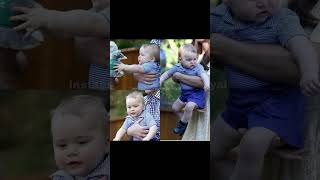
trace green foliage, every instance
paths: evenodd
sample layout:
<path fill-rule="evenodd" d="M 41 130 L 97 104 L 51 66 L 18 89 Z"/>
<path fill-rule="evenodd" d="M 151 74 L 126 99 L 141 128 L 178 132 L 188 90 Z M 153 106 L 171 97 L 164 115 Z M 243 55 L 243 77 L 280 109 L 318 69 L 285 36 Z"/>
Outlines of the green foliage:
<path fill-rule="evenodd" d="M 113 119 L 115 117 L 124 117 L 126 114 L 126 110 L 125 97 L 132 91 L 124 90 L 118 90 L 116 91 L 111 91 L 110 100 L 110 107 L 111 105 L 110 111 L 111 119 Z"/>
<path fill-rule="evenodd" d="M 151 39 L 142 39 L 134 40 L 128 39 L 130 40 L 126 39 L 118 39 L 114 40 L 111 41 L 114 41 L 116 43 L 119 49 L 130 48 L 134 47 L 139 48 L 140 48 L 141 45 L 144 44 L 150 43 Z"/>

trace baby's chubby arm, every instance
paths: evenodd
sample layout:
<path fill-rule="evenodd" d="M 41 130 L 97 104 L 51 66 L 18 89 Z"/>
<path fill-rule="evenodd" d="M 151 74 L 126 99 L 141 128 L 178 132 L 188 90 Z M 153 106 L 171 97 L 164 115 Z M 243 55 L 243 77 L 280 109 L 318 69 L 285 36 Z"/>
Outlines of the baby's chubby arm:
<path fill-rule="evenodd" d="M 131 73 L 144 73 L 144 69 L 142 65 L 134 64 L 130 65 L 126 65 L 126 64 L 121 63 L 114 66 L 117 72 L 118 71 L 123 71 Z"/>
<path fill-rule="evenodd" d="M 205 91 L 209 91 L 210 89 L 210 81 L 208 75 L 204 72 L 200 74 L 202 81 L 203 79 L 204 85 L 204 89 Z"/>
<path fill-rule="evenodd" d="M 150 141 L 156 134 L 157 130 L 157 126 L 155 125 L 154 125 L 149 128 L 149 132 L 146 137 L 141 140 L 145 141 Z"/>
<path fill-rule="evenodd" d="M 85 36 L 93 36 L 108 37 L 110 29 L 109 26 L 109 22 L 101 14 L 93 12 L 86 10 L 78 10 L 62 11 L 50 10 L 37 6 L 32 8 L 22 7 L 14 7 L 15 11 L 23 13 L 22 15 L 18 15 L 11 17 L 11 21 L 26 21 L 13 29 L 18 30 L 16 31 L 31 28 L 34 30 L 41 28 L 50 31 L 56 31 L 65 33 L 69 33 L 74 35 Z"/>
<path fill-rule="evenodd" d="M 113 141 L 120 141 L 122 137 L 126 134 L 126 130 L 122 128 L 120 128 L 117 132 L 115 138 L 114 137 Z"/>
<path fill-rule="evenodd" d="M 163 82 L 167 80 L 169 78 L 170 78 L 168 71 L 164 72 L 160 77 L 160 86 L 161 86 Z"/>
<path fill-rule="evenodd" d="M 298 36 L 291 38 L 288 42 L 287 46 L 290 51 L 291 51 L 297 62 L 299 66 L 301 74 L 300 85 L 304 94 L 308 96 L 312 96 L 320 93 L 319 71 L 318 55 L 313 46 L 311 42 L 304 36 Z"/>

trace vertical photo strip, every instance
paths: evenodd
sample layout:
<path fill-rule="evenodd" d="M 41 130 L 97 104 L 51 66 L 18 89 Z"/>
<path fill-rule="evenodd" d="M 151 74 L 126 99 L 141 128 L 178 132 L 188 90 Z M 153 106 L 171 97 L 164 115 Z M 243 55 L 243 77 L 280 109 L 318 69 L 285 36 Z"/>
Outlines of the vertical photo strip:
<path fill-rule="evenodd" d="M 161 113 L 161 140 L 172 140 L 195 141 L 209 141 L 210 139 L 210 85 L 210 59 L 209 55 L 210 49 L 210 43 L 208 39 L 164 39 L 161 44 L 160 57 L 162 57 L 162 68 L 160 80 L 161 90 L 161 101 L 160 105 Z"/>
<path fill-rule="evenodd" d="M 160 141 L 160 75 L 161 71 L 160 46 L 161 41 L 158 39 L 128 39 L 117 39 L 110 42 L 110 80 L 111 86 L 110 97 L 110 124 L 110 138 L 114 141 L 126 140 L 133 141 Z"/>

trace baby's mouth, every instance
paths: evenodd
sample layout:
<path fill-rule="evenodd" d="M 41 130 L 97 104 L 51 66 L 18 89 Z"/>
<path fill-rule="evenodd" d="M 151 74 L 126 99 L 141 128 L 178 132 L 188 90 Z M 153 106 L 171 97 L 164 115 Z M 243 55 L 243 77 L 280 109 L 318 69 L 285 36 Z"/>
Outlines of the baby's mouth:
<path fill-rule="evenodd" d="M 80 161 L 71 161 L 67 163 L 67 167 L 68 166 L 72 168 L 74 168 L 79 166 L 83 163 Z"/>
<path fill-rule="evenodd" d="M 265 10 L 266 11 L 262 11 L 257 14 L 259 17 L 265 17 L 270 15 L 270 13 L 269 12 Z"/>

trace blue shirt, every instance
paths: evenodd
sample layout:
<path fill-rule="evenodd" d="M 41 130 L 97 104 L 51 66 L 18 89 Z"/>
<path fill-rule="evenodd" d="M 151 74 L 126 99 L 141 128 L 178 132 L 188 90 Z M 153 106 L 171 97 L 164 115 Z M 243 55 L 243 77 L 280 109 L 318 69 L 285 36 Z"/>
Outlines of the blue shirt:
<path fill-rule="evenodd" d="M 140 126 L 149 128 L 157 124 L 154 119 L 152 115 L 148 112 L 144 110 L 145 111 L 142 111 L 140 115 L 136 117 L 127 116 L 121 128 L 125 129 L 127 132 L 127 129 L 137 121 L 141 119 L 143 120 L 139 123 Z M 133 137 L 133 140 L 136 141 L 140 141 L 140 139 Z"/>
<path fill-rule="evenodd" d="M 280 44 L 285 47 L 290 39 L 296 36 L 306 36 L 304 30 L 300 24 L 298 16 L 292 11 L 288 9 L 283 8 L 276 14 L 270 17 L 265 21 L 259 24 L 253 23 L 248 23 L 240 21 L 232 17 L 231 9 L 222 4 L 213 9 L 210 16 L 210 33 L 219 33 L 234 40 L 252 43 L 271 44 Z M 262 89 L 266 87 L 274 87 L 274 84 L 257 79 L 249 75 L 240 72 L 229 66 L 225 66 L 226 77 L 228 81 L 228 85 L 230 89 Z"/>
<path fill-rule="evenodd" d="M 154 95 L 151 93 L 150 93 L 144 97 L 145 107 L 145 111 L 149 112 L 153 117 L 157 125 L 157 132 L 153 140 L 159 141 L 160 139 L 160 90 L 158 90 Z"/>
<path fill-rule="evenodd" d="M 170 78 L 175 72 L 178 72 L 186 75 L 193 76 L 197 76 L 202 77 L 200 76 L 202 73 L 206 73 L 202 65 L 198 64 L 194 66 L 190 69 L 184 67 L 179 63 L 177 63 L 171 68 L 167 71 Z M 200 88 L 196 88 L 184 83 L 180 82 L 181 91 L 182 90 L 189 90 L 198 89 Z"/>
<path fill-rule="evenodd" d="M 110 162 L 108 154 L 107 156 L 106 154 L 104 158 L 91 173 L 84 177 L 83 176 L 84 180 L 95 180 L 99 179 L 103 177 L 107 177 L 107 179 L 109 179 L 110 169 Z M 75 178 L 63 170 L 59 170 L 50 176 L 51 179 L 54 180 L 74 180 Z"/>
<path fill-rule="evenodd" d="M 142 64 L 143 70 L 144 68 L 144 73 L 156 73 L 157 77 L 151 82 L 150 83 L 152 84 L 147 84 L 143 82 L 138 82 L 138 89 L 141 90 L 155 90 L 160 89 L 160 70 L 161 72 L 160 66 L 159 64 L 153 61 L 152 61 Z"/>

